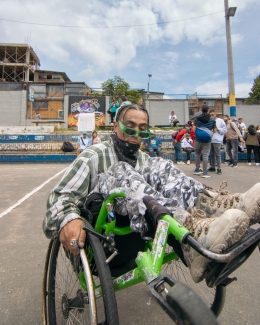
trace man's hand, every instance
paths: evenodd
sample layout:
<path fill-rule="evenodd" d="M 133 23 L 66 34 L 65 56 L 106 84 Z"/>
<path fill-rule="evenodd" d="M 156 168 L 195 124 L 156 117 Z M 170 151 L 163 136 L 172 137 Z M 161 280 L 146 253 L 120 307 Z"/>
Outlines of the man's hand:
<path fill-rule="evenodd" d="M 245 140 L 242 138 L 240 138 L 240 141 L 243 143 L 245 143 Z"/>
<path fill-rule="evenodd" d="M 75 255 L 79 255 L 79 251 L 78 247 L 82 248 L 84 247 L 86 236 L 86 232 L 81 228 L 85 225 L 84 224 L 83 220 L 79 219 L 74 219 L 65 225 L 60 232 L 59 237 L 60 242 L 62 243 L 64 247 Z M 78 246 L 72 246 L 71 247 L 70 242 L 73 238 L 74 239 L 78 242 Z"/>

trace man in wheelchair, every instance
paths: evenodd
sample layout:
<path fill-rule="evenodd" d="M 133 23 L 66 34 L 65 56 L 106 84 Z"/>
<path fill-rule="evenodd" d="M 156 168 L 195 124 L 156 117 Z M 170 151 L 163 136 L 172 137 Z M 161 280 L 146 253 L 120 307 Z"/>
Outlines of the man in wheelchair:
<path fill-rule="evenodd" d="M 172 161 L 163 159 L 159 157 L 150 157 L 139 149 L 141 142 L 151 136 L 149 128 L 149 115 L 145 108 L 133 104 L 119 108 L 114 126 L 114 132 L 109 140 L 88 148 L 82 152 L 70 166 L 57 186 L 50 193 L 47 204 L 47 212 L 43 224 L 43 229 L 46 236 L 50 238 L 58 235 L 61 242 L 66 249 L 77 255 L 78 247 L 84 247 L 86 236 L 85 232 L 82 228 L 84 224 L 82 213 L 85 207 L 86 199 L 90 193 L 97 192 L 107 194 L 118 188 L 126 190 L 126 199 L 116 205 L 116 210 L 119 216 L 128 216 L 120 221 L 129 222 L 133 232 L 125 244 L 116 241 L 118 248 L 122 244 L 123 250 L 128 251 L 132 245 L 139 249 L 139 240 L 146 237 L 148 229 L 155 227 L 158 220 L 149 220 L 145 214 L 145 207 L 142 201 L 143 196 L 150 195 L 169 210 L 169 211 L 177 220 L 191 231 L 195 239 L 206 248 L 217 253 L 223 252 L 243 237 L 246 233 L 249 226 L 259 221 L 260 217 L 260 182 L 243 194 L 231 195 L 222 188 L 218 191 L 210 190 L 194 179 L 188 177 L 175 166 Z M 196 253 L 193 249 L 182 246 L 181 255 L 185 264 L 190 268 L 191 274 L 195 282 L 201 281 L 209 260 Z"/>

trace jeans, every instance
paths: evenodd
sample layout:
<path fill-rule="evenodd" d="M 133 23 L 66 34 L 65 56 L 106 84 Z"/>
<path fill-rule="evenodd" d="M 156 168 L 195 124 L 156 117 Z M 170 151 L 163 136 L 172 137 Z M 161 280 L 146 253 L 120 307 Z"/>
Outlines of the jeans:
<path fill-rule="evenodd" d="M 202 152 L 203 164 L 203 174 L 207 174 L 208 157 L 210 152 L 211 144 L 210 142 L 206 143 L 198 142 L 196 139 L 195 141 L 194 148 L 195 156 L 195 160 L 196 170 L 198 170 L 200 166 L 200 156 Z"/>
<path fill-rule="evenodd" d="M 184 150 L 186 153 L 187 157 L 187 161 L 190 161 L 190 156 L 192 151 L 193 153 L 194 149 L 192 148 L 184 148 Z"/>
<path fill-rule="evenodd" d="M 255 163 L 259 163 L 259 146 L 247 145 L 246 144 L 247 152 L 247 158 L 248 162 L 251 162 L 251 155 L 252 149 L 254 153 Z"/>
<path fill-rule="evenodd" d="M 233 164 L 237 165 L 238 159 L 238 139 L 227 139 L 226 141 L 227 151 L 230 158 L 230 163 Z M 233 148 L 233 152 L 232 154 L 232 150 Z"/>
<path fill-rule="evenodd" d="M 181 144 L 180 142 L 176 142 L 174 143 L 175 157 L 177 162 L 178 162 L 182 161 L 183 157 L 182 152 Z"/>
<path fill-rule="evenodd" d="M 221 144 L 219 143 L 211 143 L 210 154 L 210 166 L 213 167 L 217 166 L 218 170 L 219 169 L 221 168 L 221 157 L 220 152 Z"/>
<path fill-rule="evenodd" d="M 161 157 L 161 149 L 160 148 L 156 148 L 156 149 L 151 148 L 147 151 L 149 152 L 149 156 L 152 157 L 153 157 L 154 153 L 155 152 L 158 157 Z"/>

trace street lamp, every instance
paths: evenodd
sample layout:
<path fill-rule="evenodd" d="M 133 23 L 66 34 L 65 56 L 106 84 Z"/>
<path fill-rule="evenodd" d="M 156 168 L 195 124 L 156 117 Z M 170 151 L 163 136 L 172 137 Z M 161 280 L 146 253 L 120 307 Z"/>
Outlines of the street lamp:
<path fill-rule="evenodd" d="M 230 22 L 229 17 L 234 17 L 237 8 L 235 7 L 229 7 L 228 4 L 228 0 L 224 0 L 225 8 L 225 17 L 226 29 L 227 49 L 228 69 L 228 73 L 229 93 L 229 99 L 230 113 L 230 117 L 232 116 L 236 117 L 236 104 L 235 91 L 234 78 L 233 61 L 232 50 L 231 35 Z"/>
<path fill-rule="evenodd" d="M 147 96 L 147 100 L 149 97 L 149 89 L 150 79 L 152 76 L 152 74 L 148 74 L 149 79 L 148 80 L 148 87 Z"/>

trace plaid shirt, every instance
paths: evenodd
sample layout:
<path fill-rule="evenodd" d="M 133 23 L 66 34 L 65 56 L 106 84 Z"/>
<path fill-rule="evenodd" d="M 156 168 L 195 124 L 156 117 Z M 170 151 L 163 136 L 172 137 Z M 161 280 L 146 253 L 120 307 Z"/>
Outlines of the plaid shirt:
<path fill-rule="evenodd" d="M 59 230 L 72 220 L 80 217 L 80 208 L 83 208 L 87 196 L 94 188 L 97 185 L 98 179 L 97 175 L 104 172 L 112 165 L 119 161 L 113 146 L 112 139 L 98 144 L 85 149 L 77 159 L 69 166 L 60 182 L 55 187 L 50 194 L 47 203 L 47 210 L 43 225 L 43 230 L 48 239 L 58 235 Z M 135 169 L 138 170 L 149 157 L 147 154 L 139 150 L 137 162 Z"/>

